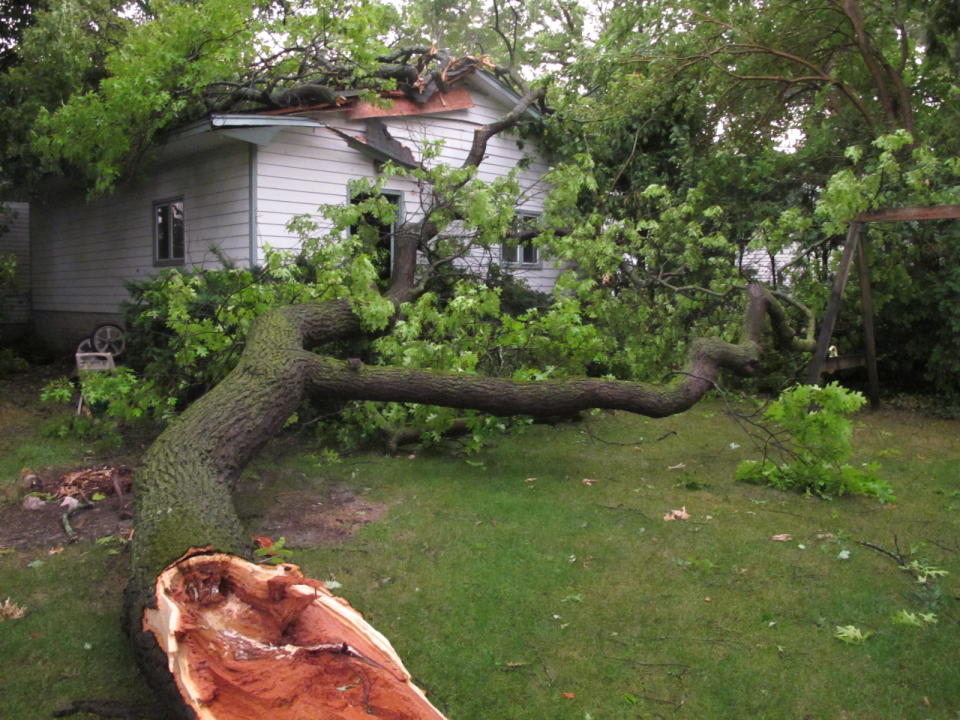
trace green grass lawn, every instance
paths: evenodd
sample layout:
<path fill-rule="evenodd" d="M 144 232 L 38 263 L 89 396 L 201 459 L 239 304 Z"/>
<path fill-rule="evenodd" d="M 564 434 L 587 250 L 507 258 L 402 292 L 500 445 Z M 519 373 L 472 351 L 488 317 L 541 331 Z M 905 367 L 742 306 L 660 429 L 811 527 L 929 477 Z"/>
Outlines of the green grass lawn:
<path fill-rule="evenodd" d="M 342 486 L 385 512 L 345 542 L 295 549 L 294 560 L 315 578 L 342 583 L 339 591 L 393 642 L 418 682 L 451 720 L 613 720 L 623 718 L 960 719 L 960 423 L 893 411 L 860 414 L 857 421 L 858 460 L 878 459 L 899 500 L 886 507 L 864 497 L 824 501 L 733 482 L 736 463 L 759 454 L 718 401 L 709 401 L 680 416 L 654 421 L 621 413 L 596 415 L 586 424 L 533 427 L 466 461 L 438 449 L 390 458 L 373 452 L 325 465 L 294 439 L 278 440 L 248 469 L 240 509 L 254 532 L 263 513 L 287 495 Z M 28 610 L 25 618 L 0 622 L 0 719 L 45 718 L 57 705 L 79 698 L 142 700 L 146 695 L 119 627 L 124 555 L 110 555 L 108 547 L 86 544 L 50 556 L 45 549 L 0 556 L 0 602 L 8 596 Z M 859 543 L 869 543 L 951 573 L 922 585 L 883 553 Z M 937 622 L 917 627 L 893 621 L 901 611 L 935 614 Z M 837 627 L 854 626 L 869 637 L 859 645 L 836 639 Z M 684 507 L 689 520 L 664 521 L 665 512 Z"/>

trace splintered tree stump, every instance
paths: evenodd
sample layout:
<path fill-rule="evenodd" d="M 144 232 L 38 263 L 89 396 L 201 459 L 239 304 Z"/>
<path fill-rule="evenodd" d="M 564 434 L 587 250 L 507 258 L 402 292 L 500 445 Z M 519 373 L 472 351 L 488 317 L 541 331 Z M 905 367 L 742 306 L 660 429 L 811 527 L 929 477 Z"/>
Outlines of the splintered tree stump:
<path fill-rule="evenodd" d="M 319 582 L 305 577 L 295 565 L 260 566 L 231 554 L 194 549 L 162 571 L 155 585 L 156 608 L 147 608 L 143 615 L 142 630 L 152 633 L 168 660 L 168 667 L 182 699 L 199 720 L 249 720 L 260 718 L 275 720 L 446 720 L 426 698 L 424 692 L 415 686 L 390 642 L 344 600 L 334 596 Z"/>

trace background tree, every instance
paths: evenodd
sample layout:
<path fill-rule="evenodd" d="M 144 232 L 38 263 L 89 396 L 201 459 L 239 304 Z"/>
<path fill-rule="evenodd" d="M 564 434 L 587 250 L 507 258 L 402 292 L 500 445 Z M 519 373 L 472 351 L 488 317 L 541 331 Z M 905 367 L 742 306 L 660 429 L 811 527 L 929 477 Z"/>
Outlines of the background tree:
<path fill-rule="evenodd" d="M 711 323 L 708 309 L 741 269 L 738 260 L 747 249 L 777 252 L 789 246 L 797 259 L 788 270 L 792 291 L 816 311 L 822 310 L 831 258 L 844 233 L 844 223 L 860 211 L 883 205 L 957 203 L 956 140 L 942 134 L 957 118 L 955 61 L 958 25 L 947 3 L 775 2 L 762 3 L 668 1 L 609 6 L 597 42 L 566 68 L 550 99 L 558 110 L 551 132 L 557 144 L 590 157 L 590 190 L 580 195 L 581 209 L 596 208 L 597 216 L 618 218 L 629 229 L 616 240 L 627 261 L 619 275 L 607 268 L 599 275 L 614 287 L 626 287 L 645 277 L 649 308 L 663 307 L 663 324 L 669 325 L 677 287 L 688 288 L 687 321 Z M 934 333 L 938 340 L 919 351 L 909 332 L 929 316 L 931 331 L 940 317 L 920 288 L 951 286 L 929 273 L 935 257 L 950 255 L 956 241 L 949 226 L 923 228 L 901 225 L 871 231 L 876 308 L 879 313 L 881 353 L 895 361 L 905 346 L 927 354 L 907 366 L 892 364 L 887 380 L 908 387 L 956 394 L 957 388 L 941 381 L 955 370 L 940 364 L 957 349 L 951 335 Z M 690 260 L 705 245 L 697 233 L 710 237 L 705 264 Z M 841 333 L 839 344 L 847 350 L 860 346 L 858 337 Z M 675 221 L 692 203 L 696 208 L 686 224 Z M 859 328 L 859 319 L 851 314 L 840 326 Z M 880 140 L 909 132 L 909 142 Z"/>
<path fill-rule="evenodd" d="M 0 138 L 0 181 L 6 186 L 5 195 L 28 199 L 33 183 L 52 167 L 42 160 L 33 145 L 38 119 L 43 113 L 57 108 L 77 94 L 97 87 L 106 74 L 104 64 L 107 52 L 123 38 L 133 21 L 121 11 L 126 4 L 99 0 L 57 0 L 51 3 L 9 3 L 9 11 L 16 16 L 3 40 L 5 49 L 3 65 L 0 69 Z"/>

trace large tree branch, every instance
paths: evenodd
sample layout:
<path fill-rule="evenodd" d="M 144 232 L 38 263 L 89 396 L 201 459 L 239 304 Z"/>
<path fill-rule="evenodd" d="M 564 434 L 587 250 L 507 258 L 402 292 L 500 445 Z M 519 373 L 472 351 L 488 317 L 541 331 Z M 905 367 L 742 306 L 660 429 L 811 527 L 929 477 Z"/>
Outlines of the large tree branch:
<path fill-rule="evenodd" d="M 457 252 L 445 257 L 431 257 L 428 266 L 418 265 L 418 251 L 428 255 L 426 244 L 441 231 L 436 219 L 437 214 L 448 213 L 453 220 L 464 219 L 454 206 L 453 196 L 469 181 L 468 177 L 441 193 L 431 188 L 428 193 L 430 199 L 423 211 L 422 217 L 416 222 L 406 223 L 400 227 L 395 237 L 391 284 L 386 296 L 397 304 L 412 299 L 422 292 L 430 278 L 430 274 L 439 268 L 451 263 L 468 252 L 469 247 L 463 247 Z M 496 121 L 479 127 L 475 130 L 471 149 L 462 164 L 463 168 L 478 167 L 484 158 L 489 140 L 496 135 L 510 129 L 518 123 L 536 99 L 543 97 L 545 91 L 527 89 L 508 112 Z M 421 277 L 417 280 L 417 272 L 423 273 Z"/>
<path fill-rule="evenodd" d="M 786 85 L 810 84 L 820 86 L 829 85 L 841 92 L 870 126 L 875 127 L 876 121 L 864 101 L 852 87 L 835 76 L 826 71 L 818 64 L 802 56 L 773 47 L 753 42 L 725 44 L 690 57 L 676 59 L 685 61 L 687 66 L 701 62 L 709 62 L 717 69 L 738 81 L 769 82 Z M 770 73 L 761 74 L 741 73 L 731 69 L 716 58 L 723 55 L 740 56 L 765 55 L 783 60 L 810 71 L 810 74 L 798 75 L 790 75 Z"/>
<path fill-rule="evenodd" d="M 485 156 L 487 144 L 492 137 L 516 125 L 533 103 L 544 95 L 543 88 L 534 90 L 526 89 L 512 110 L 496 121 L 479 127 L 475 130 L 471 148 L 462 165 L 463 168 L 479 166 Z"/>
<path fill-rule="evenodd" d="M 861 57 L 872 79 L 874 89 L 888 125 L 914 132 L 914 124 L 910 94 L 900 75 L 886 59 L 869 35 L 862 9 L 858 0 L 833 0 L 839 7 L 851 26 L 854 38 Z"/>
<path fill-rule="evenodd" d="M 137 476 L 136 523 L 127 600 L 129 626 L 144 673 L 165 700 L 170 718 L 194 717 L 171 670 L 166 653 L 157 645 L 156 626 L 164 622 L 164 612 L 151 612 L 151 630 L 141 630 L 145 609 L 156 607 L 155 580 L 163 569 L 191 547 L 207 546 L 242 557 L 251 550 L 229 496 L 234 482 L 245 463 L 281 427 L 307 392 L 337 399 L 397 400 L 485 410 L 497 414 L 561 415 L 589 407 L 616 408 L 658 418 L 685 410 L 712 388 L 722 369 L 750 375 L 758 370 L 761 336 L 768 316 L 774 331 L 775 344 L 795 348 L 796 340 L 785 324 L 782 308 L 763 286 L 748 285 L 748 303 L 740 344 L 702 338 L 692 344 L 688 363 L 678 382 L 664 386 L 584 378 L 547 382 L 523 382 L 401 368 L 364 366 L 310 353 L 306 348 L 362 332 L 360 321 L 345 301 L 273 309 L 255 321 L 239 363 L 223 382 L 187 409 L 157 440 L 147 452 Z M 238 584 L 219 580 L 214 599 Z M 188 594 L 201 592 L 204 576 L 197 580 Z"/>

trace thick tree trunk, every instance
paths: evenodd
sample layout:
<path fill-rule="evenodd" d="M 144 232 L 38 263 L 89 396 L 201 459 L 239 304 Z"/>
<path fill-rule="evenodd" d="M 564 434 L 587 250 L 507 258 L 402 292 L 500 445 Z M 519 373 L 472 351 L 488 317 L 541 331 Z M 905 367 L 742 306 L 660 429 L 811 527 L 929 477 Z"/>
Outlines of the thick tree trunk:
<path fill-rule="evenodd" d="M 127 596 L 127 617 L 141 667 L 167 706 L 171 718 L 195 718 L 193 711 L 186 707 L 169 669 L 167 656 L 158 646 L 153 633 L 143 630 L 144 610 L 156 607 L 155 583 L 166 567 L 192 548 L 207 547 L 238 556 L 249 555 L 253 546 L 243 532 L 232 503 L 231 490 L 240 470 L 259 448 L 279 430 L 307 392 L 336 400 L 360 399 L 415 402 L 482 410 L 497 414 L 561 415 L 592 407 L 621 409 L 658 418 L 691 408 L 713 385 L 721 369 L 752 375 L 757 371 L 761 332 L 769 316 L 777 345 L 799 349 L 810 349 L 786 328 L 782 309 L 764 288 L 751 284 L 742 340 L 738 345 L 704 338 L 693 343 L 687 368 L 668 386 L 593 379 L 575 379 L 547 382 L 525 382 L 377 366 L 365 366 L 315 354 L 304 348 L 361 331 L 359 321 L 345 302 L 297 306 L 271 311 L 258 319 L 251 330 L 242 359 L 228 377 L 176 419 L 147 452 L 137 476 L 132 566 Z"/>

